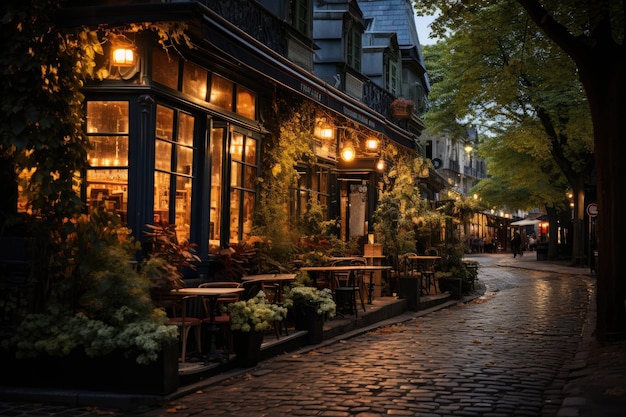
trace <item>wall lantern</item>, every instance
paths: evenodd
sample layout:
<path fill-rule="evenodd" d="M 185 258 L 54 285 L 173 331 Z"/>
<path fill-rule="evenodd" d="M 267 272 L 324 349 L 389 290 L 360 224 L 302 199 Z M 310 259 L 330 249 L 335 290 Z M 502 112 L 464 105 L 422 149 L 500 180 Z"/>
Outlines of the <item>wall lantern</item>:
<path fill-rule="evenodd" d="M 467 143 L 464 147 L 465 152 L 469 155 L 473 150 L 473 146 L 471 144 Z"/>
<path fill-rule="evenodd" d="M 328 123 L 324 118 L 320 118 L 316 120 L 314 131 L 314 136 L 326 140 L 334 138 L 334 131 L 333 126 Z"/>
<path fill-rule="evenodd" d="M 373 136 L 368 136 L 365 142 L 365 145 L 368 150 L 373 150 L 377 149 L 379 145 L 379 139 Z"/>
<path fill-rule="evenodd" d="M 130 46 L 126 45 L 122 46 L 121 45 L 114 48 L 113 49 L 112 64 L 118 66 L 123 67 L 127 67 L 135 65 L 135 55 L 134 51 Z"/>
<path fill-rule="evenodd" d="M 378 159 L 376 163 L 376 168 L 377 170 L 382 171 L 385 169 L 385 162 L 383 158 L 382 157 Z"/>
<path fill-rule="evenodd" d="M 353 160 L 355 157 L 355 150 L 351 141 L 345 141 L 343 147 L 341 151 L 341 157 L 343 160 L 348 162 Z"/>

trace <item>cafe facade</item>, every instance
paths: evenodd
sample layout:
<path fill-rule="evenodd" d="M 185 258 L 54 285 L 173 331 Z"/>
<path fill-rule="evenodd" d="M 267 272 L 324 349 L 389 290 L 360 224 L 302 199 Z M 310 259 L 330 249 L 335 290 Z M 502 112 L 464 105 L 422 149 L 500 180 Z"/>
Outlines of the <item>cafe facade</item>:
<path fill-rule="evenodd" d="M 291 193 L 290 215 L 300 215 L 312 194 L 325 209 L 326 219 L 340 219 L 342 240 L 366 235 L 372 231 L 371 216 L 376 207 L 377 192 L 382 188 L 381 175 L 388 162 L 381 148 L 391 146 L 398 152 L 419 152 L 417 139 L 424 125 L 414 111 L 398 118 L 392 117 L 392 102 L 402 93 L 399 86 L 394 95 L 342 61 L 335 64 L 337 83 L 315 76 L 316 60 L 327 69 L 330 60 L 322 61 L 314 35 L 313 23 L 338 27 L 339 43 L 346 31 L 355 36 L 365 31 L 364 19 L 356 1 L 340 2 L 338 9 L 317 10 L 311 1 L 271 2 L 273 9 L 256 2 L 195 2 L 135 3 L 122 1 L 68 2 L 61 15 L 62 23 L 70 27 L 87 26 L 100 29 L 104 53 L 96 61 L 104 76 L 85 85 L 86 132 L 93 146 L 88 153 L 89 165 L 80 194 L 89 209 L 101 204 L 117 211 L 138 240 L 147 223 L 174 223 L 179 238 L 197 244 L 197 252 L 205 262 L 210 254 L 251 237 L 264 145 L 274 130 L 267 130 L 266 115 L 279 97 L 313 110 L 310 140 L 315 150 L 315 163 L 296 166 L 300 180 Z M 387 44 L 373 52 L 402 68 L 402 50 L 391 35 Z M 185 31 L 185 42 L 163 44 L 155 27 Z"/>

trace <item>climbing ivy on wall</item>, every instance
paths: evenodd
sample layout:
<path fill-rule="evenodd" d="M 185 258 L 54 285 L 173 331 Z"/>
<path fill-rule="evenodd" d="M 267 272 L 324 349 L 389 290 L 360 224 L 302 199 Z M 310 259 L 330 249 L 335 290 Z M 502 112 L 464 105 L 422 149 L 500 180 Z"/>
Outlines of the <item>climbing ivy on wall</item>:
<path fill-rule="evenodd" d="M 271 241 L 274 248 L 275 256 L 281 258 L 288 258 L 290 248 L 299 237 L 299 232 L 289 217 L 290 190 L 297 184 L 299 174 L 295 167 L 300 163 L 313 164 L 316 159 L 313 148 L 313 139 L 312 135 L 316 109 L 313 105 L 294 96 L 277 93 L 264 115 L 265 126 L 270 133 L 265 139 L 263 144 L 259 193 L 255 214 L 255 233 Z"/>

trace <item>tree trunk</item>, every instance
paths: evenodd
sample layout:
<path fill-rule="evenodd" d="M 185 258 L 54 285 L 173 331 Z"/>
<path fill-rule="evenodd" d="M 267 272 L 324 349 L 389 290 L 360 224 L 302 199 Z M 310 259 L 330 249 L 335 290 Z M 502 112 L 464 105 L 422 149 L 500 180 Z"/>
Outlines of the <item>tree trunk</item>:
<path fill-rule="evenodd" d="M 597 312 L 596 337 L 601 340 L 626 338 L 626 263 L 620 261 L 625 252 L 625 239 L 620 235 L 626 231 L 626 217 L 618 208 L 617 203 L 626 192 L 626 181 L 621 177 L 624 166 L 623 159 L 626 154 L 626 124 L 623 119 L 626 112 L 626 57 L 623 52 L 607 50 L 603 52 L 612 58 L 598 59 L 581 72 L 580 78 L 587 91 L 593 120 L 595 144 L 595 159 L 597 178 L 597 195 L 598 213 L 597 224 L 598 246 L 597 285 Z"/>

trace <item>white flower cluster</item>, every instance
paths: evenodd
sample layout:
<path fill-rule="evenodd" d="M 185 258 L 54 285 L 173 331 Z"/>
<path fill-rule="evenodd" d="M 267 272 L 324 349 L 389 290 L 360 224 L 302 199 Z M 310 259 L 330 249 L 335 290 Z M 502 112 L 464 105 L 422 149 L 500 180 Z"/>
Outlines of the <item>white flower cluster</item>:
<path fill-rule="evenodd" d="M 270 303 L 265 296 L 264 292 L 260 291 L 256 296 L 251 299 L 228 304 L 226 309 L 230 317 L 231 325 L 231 330 L 240 330 L 246 332 L 253 330 L 258 331 L 263 331 L 272 327 L 273 323 L 283 320 L 287 314 L 287 309 L 278 305 Z"/>

